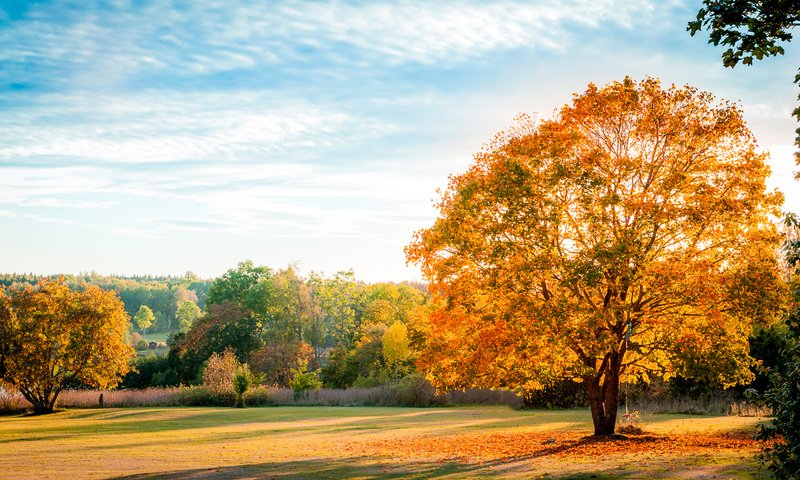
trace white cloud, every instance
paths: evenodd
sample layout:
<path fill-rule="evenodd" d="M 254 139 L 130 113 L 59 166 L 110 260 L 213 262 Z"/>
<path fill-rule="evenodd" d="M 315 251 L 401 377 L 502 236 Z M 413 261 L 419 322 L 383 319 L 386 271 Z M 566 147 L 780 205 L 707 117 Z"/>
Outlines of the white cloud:
<path fill-rule="evenodd" d="M 301 61 L 344 63 L 360 66 L 388 63 L 455 63 L 499 50 L 521 47 L 530 48 L 563 49 L 570 43 L 570 31 L 576 27 L 597 28 L 611 23 L 625 27 L 654 17 L 655 4 L 662 10 L 676 4 L 643 0 L 547 0 L 504 3 L 471 1 L 453 2 L 382 2 L 348 3 L 339 1 L 262 3 L 242 0 L 190 2 L 179 7 L 169 0 L 156 0 L 122 8 L 105 7 L 93 2 L 80 2 L 81 10 L 72 9 L 72 4 L 59 2 L 31 7 L 28 18 L 0 31 L 0 44 L 18 46 L 0 50 L 0 62 L 36 63 L 45 68 L 74 65 L 72 82 L 87 85 L 116 82 L 133 73 L 170 71 L 178 75 L 193 75 L 238 70 Z"/>
<path fill-rule="evenodd" d="M 46 157 L 129 163 L 190 161 L 241 159 L 285 152 L 295 149 L 326 148 L 344 140 L 342 133 L 347 129 L 363 136 L 373 134 L 376 128 L 353 128 L 354 119 L 348 114 L 325 110 L 302 101 L 289 102 L 264 93 L 246 92 L 220 93 L 186 93 L 152 92 L 124 95 L 98 95 L 87 92 L 74 94 L 54 94 L 41 96 L 36 104 L 0 117 L 0 158 L 18 162 L 30 157 Z"/>

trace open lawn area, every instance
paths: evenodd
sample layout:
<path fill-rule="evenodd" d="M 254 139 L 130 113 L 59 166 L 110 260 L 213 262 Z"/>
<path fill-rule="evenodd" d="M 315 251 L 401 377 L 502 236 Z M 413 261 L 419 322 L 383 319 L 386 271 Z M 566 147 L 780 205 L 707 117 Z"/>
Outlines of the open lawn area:
<path fill-rule="evenodd" d="M 266 479 L 301 478 L 668 478 L 767 478 L 753 458 L 759 446 L 750 439 L 757 418 L 672 415 L 656 415 L 644 419 L 646 434 L 612 442 L 596 442 L 587 438 L 592 428 L 588 410 L 518 411 L 500 407 L 471 407 L 422 409 L 362 407 L 268 407 L 264 408 L 138 408 L 70 410 L 44 416 L 0 416 L 0 470 L 2 478 L 112 478 L 135 479 L 180 478 Z"/>

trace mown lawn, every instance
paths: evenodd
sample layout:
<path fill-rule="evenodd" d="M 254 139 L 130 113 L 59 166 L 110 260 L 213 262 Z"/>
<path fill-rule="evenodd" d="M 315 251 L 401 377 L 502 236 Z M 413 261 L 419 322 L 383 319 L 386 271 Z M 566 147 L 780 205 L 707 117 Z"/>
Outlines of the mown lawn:
<path fill-rule="evenodd" d="M 767 478 L 753 458 L 758 446 L 749 439 L 757 418 L 661 415 L 644 418 L 647 435 L 620 442 L 594 442 L 586 438 L 592 427 L 587 410 L 545 411 L 515 411 L 500 407 L 410 409 L 365 407 L 270 407 L 241 409 L 223 408 L 140 408 L 71 410 L 40 417 L 0 416 L 0 478 L 113 478 L 136 479 L 175 478 L 275 479 L 294 478 L 690 478 Z"/>

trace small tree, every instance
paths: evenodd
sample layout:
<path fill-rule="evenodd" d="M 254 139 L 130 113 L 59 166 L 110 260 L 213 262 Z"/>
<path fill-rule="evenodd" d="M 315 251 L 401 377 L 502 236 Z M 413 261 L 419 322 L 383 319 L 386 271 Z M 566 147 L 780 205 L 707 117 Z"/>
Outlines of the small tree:
<path fill-rule="evenodd" d="M 297 368 L 291 370 L 292 378 L 289 383 L 290 388 L 292 388 L 294 393 L 294 399 L 306 398 L 309 392 L 319 390 L 323 384 L 319 377 L 319 370 L 308 372 L 308 360 L 301 360 L 299 363 Z"/>
<path fill-rule="evenodd" d="M 397 382 L 399 364 L 408 360 L 411 354 L 406 326 L 400 322 L 396 322 L 387 329 L 382 338 L 383 355 L 387 363 L 393 371 L 394 381 Z"/>
<path fill-rule="evenodd" d="M 187 332 L 191 327 L 197 318 L 201 317 L 201 310 L 195 302 L 188 300 L 181 300 L 177 301 L 176 318 L 178 321 L 179 328 L 181 332 Z"/>
<path fill-rule="evenodd" d="M 91 285 L 81 292 L 73 291 L 60 281 L 42 281 L 34 287 L 30 286 L 9 290 L 8 296 L 0 289 L 0 380 L 14 386 L 32 405 L 36 413 L 52 412 L 60 392 L 68 381 L 74 380 L 103 389 L 115 387 L 123 375 L 130 370 L 129 362 L 134 350 L 123 340 L 129 322 L 122 303 L 114 293 Z"/>
<path fill-rule="evenodd" d="M 150 327 L 153 323 L 155 321 L 155 317 L 151 309 L 147 305 L 142 305 L 135 316 L 134 320 L 139 328 L 140 328 L 143 334 L 146 333 L 146 329 Z"/>
<path fill-rule="evenodd" d="M 242 364 L 237 367 L 232 380 L 234 391 L 236 394 L 236 408 L 244 408 L 244 395 L 253 384 L 257 383 L 257 380 L 251 372 L 247 364 Z"/>
<path fill-rule="evenodd" d="M 203 386 L 217 393 L 230 393 L 235 391 L 234 378 L 241 365 L 237 358 L 235 353 L 231 348 L 227 348 L 222 354 L 217 353 L 213 353 L 209 359 L 202 375 L 203 381 Z"/>

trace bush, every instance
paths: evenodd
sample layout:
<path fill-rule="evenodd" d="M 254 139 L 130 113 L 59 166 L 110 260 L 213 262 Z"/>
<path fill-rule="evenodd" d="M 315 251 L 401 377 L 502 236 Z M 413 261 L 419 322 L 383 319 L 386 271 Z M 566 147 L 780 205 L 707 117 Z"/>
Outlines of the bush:
<path fill-rule="evenodd" d="M 796 343 L 787 351 L 791 359 L 785 367 L 783 372 L 776 369 L 770 374 L 770 386 L 761 398 L 774 411 L 774 419 L 768 424 L 760 424 L 756 437 L 762 440 L 773 440 L 763 449 L 760 459 L 772 472 L 774 477 L 778 479 L 795 479 L 800 478 L 800 343 Z"/>
<path fill-rule="evenodd" d="M 147 350 L 149 346 L 148 341 L 147 343 L 144 339 L 140 339 L 136 342 L 135 346 L 135 350 Z"/>
<path fill-rule="evenodd" d="M 202 374 L 202 385 L 209 390 L 216 392 L 234 393 L 234 377 L 240 364 L 233 349 L 227 348 L 223 354 L 213 353 L 208 360 Z"/>
<path fill-rule="evenodd" d="M 262 385 L 258 385 L 244 394 L 246 404 L 252 406 L 259 406 L 274 405 L 274 392 L 276 389 L 267 387 Z"/>
<path fill-rule="evenodd" d="M 144 349 L 139 347 L 140 342 L 144 341 L 142 335 L 136 332 L 134 332 L 130 334 L 129 340 L 129 344 L 134 347 L 138 349 Z M 147 345 L 145 342 L 145 347 L 146 349 Z"/>
<path fill-rule="evenodd" d="M 136 357 L 131 364 L 136 369 L 131 371 L 124 376 L 120 384 L 120 388 L 135 388 L 139 389 L 154 386 L 178 386 L 177 373 L 170 367 L 168 357 L 159 355 L 148 355 Z"/>
<path fill-rule="evenodd" d="M 176 403 L 181 406 L 223 406 L 230 407 L 235 405 L 236 401 L 236 395 L 231 391 L 227 391 L 213 390 L 202 386 L 181 387 L 176 391 L 175 399 Z"/>
<path fill-rule="evenodd" d="M 422 374 L 417 373 L 403 377 L 398 384 L 391 387 L 396 396 L 396 400 L 397 404 L 402 406 L 425 407 L 437 404 L 442 404 L 444 400 L 437 397 L 435 389 L 430 383 Z"/>
<path fill-rule="evenodd" d="M 319 390 L 323 384 L 318 376 L 319 370 L 313 371 L 311 372 L 307 371 L 308 365 L 307 361 L 301 360 L 299 363 L 297 368 L 291 370 L 292 374 L 292 378 L 289 383 L 289 385 L 293 390 L 295 399 L 306 398 L 309 392 Z"/>
<path fill-rule="evenodd" d="M 244 408 L 244 395 L 250 388 L 254 384 L 258 383 L 258 379 L 252 374 L 247 364 L 241 364 L 236 369 L 234 376 L 232 380 L 234 391 L 236 395 L 236 407 L 240 408 Z"/>

